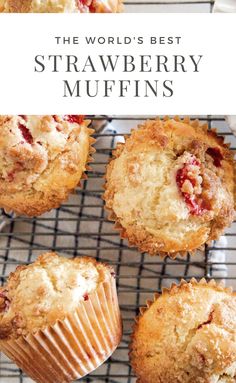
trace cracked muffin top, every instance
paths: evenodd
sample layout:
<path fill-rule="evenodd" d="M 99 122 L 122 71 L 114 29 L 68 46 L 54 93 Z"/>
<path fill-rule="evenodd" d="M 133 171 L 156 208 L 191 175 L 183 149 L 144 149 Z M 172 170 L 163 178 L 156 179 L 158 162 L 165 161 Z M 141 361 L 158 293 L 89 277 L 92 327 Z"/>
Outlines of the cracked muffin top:
<path fill-rule="evenodd" d="M 234 218 L 234 164 L 233 157 L 228 147 L 224 142 L 222 137 L 217 136 L 214 131 L 208 131 L 206 125 L 200 125 L 198 121 L 192 122 L 188 119 L 166 119 L 162 120 L 148 121 L 132 132 L 130 137 L 126 139 L 125 144 L 119 144 L 114 152 L 114 157 L 108 166 L 106 176 L 106 188 L 104 196 L 107 208 L 111 211 L 110 218 L 116 221 L 116 226 L 121 232 L 121 236 L 128 239 L 130 244 L 138 247 L 140 251 L 147 252 L 153 255 L 157 254 L 175 256 L 179 253 L 183 255 L 188 251 L 193 251 L 210 240 L 217 239 L 232 222 Z"/>
<path fill-rule="evenodd" d="M 234 383 L 236 379 L 236 296 L 229 290 L 217 285 L 212 280 L 208 285 L 203 279 L 199 284 L 194 280 L 189 283 L 183 283 L 179 286 L 173 285 L 170 290 L 165 289 L 161 295 L 157 297 L 153 304 L 149 302 L 148 307 L 141 312 L 134 329 L 130 355 L 132 366 L 138 377 L 138 383 Z"/>
<path fill-rule="evenodd" d="M 0 0 L 0 12 L 15 13 L 68 13 L 114 13 L 118 12 L 122 10 L 121 0 L 22 0 Z"/>
<path fill-rule="evenodd" d="M 5 286 L 0 287 L 0 338 L 15 337 L 28 334 L 44 328 L 45 326 L 54 324 L 57 320 L 62 319 L 68 314 L 74 311 L 78 307 L 80 302 L 89 300 L 92 293 L 98 289 L 99 285 L 110 278 L 114 277 L 113 269 L 101 263 L 96 262 L 93 258 L 83 257 L 72 259 L 61 257 L 54 253 L 46 253 L 38 257 L 35 262 L 27 266 L 19 266 L 14 273 L 11 273 Z"/>
<path fill-rule="evenodd" d="M 79 182 L 87 161 L 90 146 L 89 129 L 87 128 L 88 122 L 83 122 L 82 116 L 66 115 L 68 116 L 24 116 L 17 115 L 13 116 L 0 116 L 0 127 L 1 131 L 0 142 L 0 206 L 8 210 L 12 209 L 20 214 L 33 215 L 38 215 L 54 207 L 58 206 L 61 201 L 66 198 L 70 190 L 76 187 Z"/>

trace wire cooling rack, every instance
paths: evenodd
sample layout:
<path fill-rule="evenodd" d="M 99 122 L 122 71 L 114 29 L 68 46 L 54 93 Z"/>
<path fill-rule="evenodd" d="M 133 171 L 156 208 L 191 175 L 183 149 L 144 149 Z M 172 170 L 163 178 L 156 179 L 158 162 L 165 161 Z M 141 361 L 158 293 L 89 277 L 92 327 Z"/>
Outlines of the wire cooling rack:
<path fill-rule="evenodd" d="M 125 0 L 124 5 L 125 3 L 125 12 L 144 12 L 148 13 L 157 12 L 179 12 L 183 13 L 188 12 L 208 13 L 213 11 L 214 0 L 178 0 L 180 1 L 174 0 Z"/>
<path fill-rule="evenodd" d="M 113 228 L 113 224 L 107 220 L 107 215 L 104 209 L 102 197 L 105 167 L 117 142 L 123 140 L 123 135 L 148 117 L 110 117 L 105 118 L 106 129 L 99 133 L 94 134 L 97 140 L 92 171 L 88 171 L 88 179 L 83 181 L 82 187 L 77 189 L 75 194 L 60 208 L 37 218 L 12 217 L 6 215 L 7 223 L 0 233 L 0 277 L 3 284 L 7 275 L 19 264 L 31 262 L 41 253 L 50 249 L 68 257 L 74 257 L 86 254 L 113 265 L 117 274 L 117 285 L 124 326 L 124 333 L 122 341 L 118 349 L 107 362 L 93 373 L 81 380 L 85 382 L 132 383 L 136 381 L 129 364 L 128 353 L 129 338 L 134 318 L 138 313 L 138 308 L 151 298 L 154 292 L 160 291 L 161 287 L 168 286 L 174 281 L 179 281 L 182 277 L 188 280 L 192 277 L 224 279 L 228 285 L 236 286 L 236 224 L 234 223 L 219 243 L 215 243 L 197 255 L 175 260 L 168 259 L 163 260 L 158 257 L 152 257 L 145 254 L 141 254 L 134 249 L 128 247 L 126 241 L 120 239 L 119 235 Z M 8 359 L 1 355 L 0 370 L 0 383 L 28 383 L 33 382 Z M 222 117 L 201 116 L 200 121 L 208 121 L 210 127 L 216 127 L 219 133 L 225 136 L 226 141 L 231 142 L 233 151 L 236 146 L 236 141 Z M 104 116 L 99 119 L 104 121 Z"/>

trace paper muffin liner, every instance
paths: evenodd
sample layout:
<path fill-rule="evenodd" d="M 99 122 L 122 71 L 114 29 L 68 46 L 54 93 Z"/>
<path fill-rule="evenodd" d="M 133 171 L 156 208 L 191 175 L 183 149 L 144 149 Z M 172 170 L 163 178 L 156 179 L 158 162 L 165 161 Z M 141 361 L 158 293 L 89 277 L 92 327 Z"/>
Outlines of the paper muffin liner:
<path fill-rule="evenodd" d="M 167 116 L 163 117 L 163 121 L 173 120 L 185 123 L 195 128 L 199 128 L 204 132 L 210 133 L 212 137 L 214 137 L 222 147 L 230 149 L 230 144 L 224 142 L 224 137 L 217 134 L 217 129 L 213 128 L 209 129 L 208 123 L 201 123 L 198 119 L 192 120 L 187 116 L 183 118 L 176 116 L 172 117 Z M 126 229 L 122 226 L 119 219 L 115 213 L 112 208 L 108 208 L 105 203 L 104 209 L 108 211 L 108 220 L 114 222 L 114 229 L 118 231 L 122 239 L 128 240 L 129 247 L 133 248 L 137 248 L 141 252 L 147 252 L 142 246 L 137 244 L 136 241 L 132 240 L 129 236 Z M 154 256 L 159 256 L 163 259 L 168 256 L 173 259 L 175 259 L 178 257 L 185 257 L 189 254 L 194 256 L 198 251 L 203 252 L 206 245 L 212 244 L 212 240 L 211 240 L 194 249 L 172 252 L 156 251 L 155 254 L 151 252 L 147 254 Z M 127 139 L 130 135 L 124 135 L 124 142 L 119 142 L 116 147 L 112 152 L 112 156 L 109 160 L 106 169 L 108 170 L 110 163 L 121 155 Z M 233 152 L 230 160 L 231 160 L 233 164 L 234 170 L 234 193 L 235 211 L 236 209 L 236 159 L 235 161 Z M 107 170 L 104 177 L 105 183 L 102 188 L 106 191 L 109 181 L 107 178 Z M 130 134 L 134 131 L 136 131 L 140 126 L 144 126 L 142 124 L 130 130 Z M 219 239 L 222 234 L 221 232 L 215 240 L 219 240 Z M 158 116 L 155 121 L 159 121 L 162 119 Z M 106 203 L 105 193 L 102 197 Z"/>
<path fill-rule="evenodd" d="M 95 129 L 91 128 L 89 128 L 89 126 L 91 123 L 91 121 L 89 120 L 84 120 L 83 123 L 86 126 L 88 134 L 89 134 L 89 147 L 88 154 L 85 166 L 85 170 L 82 174 L 80 180 L 78 184 L 78 187 L 81 187 L 81 180 L 87 179 L 88 177 L 86 172 L 92 170 L 92 167 L 88 164 L 94 162 L 93 155 L 96 151 L 96 150 L 93 145 L 96 141 L 96 139 L 91 136 L 95 133 Z"/>
<path fill-rule="evenodd" d="M 49 325 L 45 328 L 36 332 L 17 338 L 0 340 L 0 349 L 12 360 L 31 378 L 38 383 L 66 383 L 82 377 L 93 371 L 103 363 L 114 351 L 120 342 L 122 334 L 122 325 L 117 296 L 115 279 L 112 275 L 109 279 L 100 284 L 96 291 L 88 295 L 88 300 L 80 302 L 76 311 L 66 316 L 63 320 L 59 320 L 53 325 Z"/>

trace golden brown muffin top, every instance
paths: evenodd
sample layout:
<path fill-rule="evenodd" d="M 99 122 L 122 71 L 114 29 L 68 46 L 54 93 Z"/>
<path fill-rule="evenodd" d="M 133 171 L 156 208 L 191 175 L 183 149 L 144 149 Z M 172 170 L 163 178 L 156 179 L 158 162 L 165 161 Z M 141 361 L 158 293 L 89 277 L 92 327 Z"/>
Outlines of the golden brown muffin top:
<path fill-rule="evenodd" d="M 89 136 L 94 132 L 88 128 L 89 121 L 84 121 L 82 116 L 74 115 L 56 116 L 0 116 L 0 128 L 1 132 L 0 141 L 0 206 L 8 211 L 12 209 L 15 213 L 30 216 L 37 216 L 58 206 L 67 199 L 70 193 L 77 187 L 84 172 L 87 168 L 87 162 L 91 160 L 90 153 L 95 152 L 91 145 L 95 140 Z"/>
<path fill-rule="evenodd" d="M 167 119 L 146 122 L 137 129 L 132 131 L 131 136 L 127 138 L 125 144 L 119 144 L 114 152 L 114 158 L 107 167 L 105 199 L 107 208 L 111 210 L 111 218 L 116 221 L 123 237 L 128 239 L 131 245 L 137 246 L 141 251 L 145 251 L 151 254 L 163 254 L 168 253 L 173 256 L 178 252 L 190 251 L 198 248 L 207 241 L 218 238 L 225 228 L 230 225 L 234 217 L 234 167 L 233 158 L 228 146 L 224 144 L 222 137 L 217 136 L 214 131 L 207 131 L 207 126 L 186 119 L 182 121 L 178 119 Z"/>
<path fill-rule="evenodd" d="M 100 284 L 112 277 L 115 274 L 111 268 L 101 263 L 96 262 L 93 258 L 83 257 L 72 259 L 61 257 L 54 253 L 46 253 L 38 257 L 35 262 L 26 266 L 19 266 L 14 273 L 11 273 L 5 286 L 0 288 L 0 338 L 15 337 L 33 332 L 45 328 L 45 326 L 54 324 L 58 320 L 63 319 L 66 315 L 75 311 L 81 301 L 87 301 L 92 293 L 97 290 Z"/>
<path fill-rule="evenodd" d="M 79 13 L 89 13 L 102 13 L 119 12 L 121 7 L 121 0 L 23 0 L 0 0 L 0 12 L 21 13 Z"/>
<path fill-rule="evenodd" d="M 29 189 L 33 186 L 37 187 L 37 182 L 40 176 L 48 176 L 48 170 L 62 153 L 66 153 L 78 144 L 82 134 L 81 127 L 83 120 L 81 116 L 22 116 L 17 115 L 13 116 L 0 116 L 0 128 L 1 132 L 0 139 L 0 193 L 10 193 Z M 67 169 L 73 171 L 74 161 L 63 163 Z"/>
<path fill-rule="evenodd" d="M 213 280 L 209 285 L 203 280 L 199 285 L 193 280 L 191 283 L 172 286 L 170 290 L 165 290 L 139 318 L 134 330 L 130 353 L 131 363 L 141 383 L 234 383 L 236 378 L 236 299 L 235 294 L 228 290 L 216 285 Z"/>

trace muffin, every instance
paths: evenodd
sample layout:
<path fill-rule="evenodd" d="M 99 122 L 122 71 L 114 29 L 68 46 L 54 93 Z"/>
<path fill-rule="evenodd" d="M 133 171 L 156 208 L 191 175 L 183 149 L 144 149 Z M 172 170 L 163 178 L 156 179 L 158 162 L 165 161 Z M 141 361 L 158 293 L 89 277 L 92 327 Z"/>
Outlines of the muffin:
<path fill-rule="evenodd" d="M 41 383 L 65 383 L 81 377 L 91 372 L 104 362 L 113 352 L 119 344 L 122 332 L 122 326 L 117 298 L 114 269 L 87 257 L 72 259 L 63 258 L 54 253 L 47 253 L 42 255 L 33 264 L 18 267 L 15 272 L 10 274 L 8 281 L 0 290 L 0 349 L 36 382 Z"/>
<path fill-rule="evenodd" d="M 234 218 L 234 161 L 231 152 L 222 137 L 217 136 L 215 131 L 208 130 L 206 125 L 200 125 L 198 121 L 183 120 L 167 118 L 163 120 L 148 121 L 132 132 L 125 142 L 117 145 L 113 159 L 107 167 L 104 199 L 110 214 L 109 219 L 116 221 L 116 228 L 120 230 L 121 236 L 128 239 L 131 246 L 137 246 L 140 251 L 147 252 L 152 255 L 169 255 L 174 258 L 177 254 L 185 255 L 187 251 L 193 252 L 207 242 L 217 239 L 232 222 Z"/>
<path fill-rule="evenodd" d="M 15 13 L 67 13 L 65 12 L 74 13 L 114 13 L 122 11 L 122 0 L 0 0 L 0 12 Z"/>
<path fill-rule="evenodd" d="M 156 297 L 153 303 L 149 302 L 148 307 L 142 310 L 135 326 L 132 338 L 130 354 L 131 363 L 140 383 L 235 383 L 236 379 L 236 294 L 212 281 L 208 285 L 204 279 L 198 283 L 193 279 L 190 283 L 183 282 L 178 286 L 173 284 L 170 290 L 165 289 L 161 295 Z"/>
<path fill-rule="evenodd" d="M 17 115 L 13 116 L 0 116 L 0 128 L 1 132 L 0 141 L 0 207 L 8 210 L 12 210 L 18 214 L 30 216 L 36 216 L 59 206 L 63 201 L 67 199 L 70 193 L 79 183 L 84 171 L 86 170 L 86 163 L 90 159 L 89 154 L 95 150 L 91 148 L 91 144 L 94 140 L 90 136 L 93 131 L 87 127 L 89 122 L 83 120 L 82 116 L 69 115 L 61 116 L 28 116 Z"/>

